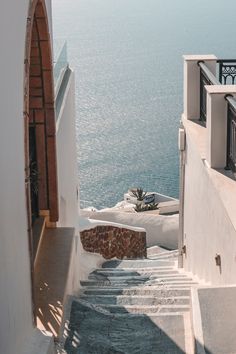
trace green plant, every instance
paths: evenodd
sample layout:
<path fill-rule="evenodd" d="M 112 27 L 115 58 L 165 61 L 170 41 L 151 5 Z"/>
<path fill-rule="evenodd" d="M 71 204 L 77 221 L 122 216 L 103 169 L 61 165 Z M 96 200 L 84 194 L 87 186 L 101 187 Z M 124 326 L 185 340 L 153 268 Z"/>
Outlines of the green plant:
<path fill-rule="evenodd" d="M 148 206 L 148 210 L 156 210 L 157 209 L 158 203 L 154 203 L 146 205 Z"/>
<path fill-rule="evenodd" d="M 141 204 L 136 205 L 135 210 L 137 212 L 142 212 L 150 210 L 156 210 L 158 205 L 158 203 L 153 203 L 155 204 L 149 204 L 145 205 Z"/>
<path fill-rule="evenodd" d="M 136 189 L 133 189 L 132 192 L 133 196 L 135 196 L 136 197 L 138 201 L 143 201 L 144 197 L 146 196 L 147 192 L 144 192 L 142 188 L 140 187 Z"/>
<path fill-rule="evenodd" d="M 138 212 L 146 211 L 143 209 L 146 207 L 140 204 L 137 204 L 135 207 L 135 211 Z"/>

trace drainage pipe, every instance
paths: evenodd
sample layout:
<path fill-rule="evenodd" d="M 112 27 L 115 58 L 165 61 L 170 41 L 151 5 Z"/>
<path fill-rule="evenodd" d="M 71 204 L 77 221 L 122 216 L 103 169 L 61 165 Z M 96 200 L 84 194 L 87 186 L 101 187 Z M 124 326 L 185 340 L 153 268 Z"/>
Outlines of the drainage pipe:
<path fill-rule="evenodd" d="M 179 202 L 180 200 L 179 209 L 179 224 L 178 245 L 179 254 L 178 258 L 178 266 L 179 268 L 183 268 L 183 258 L 184 236 L 184 201 L 185 179 L 185 154 L 186 140 L 186 136 L 184 128 L 182 122 L 181 123 L 179 130 L 178 143 L 180 155 L 180 169 L 179 190 Z"/>

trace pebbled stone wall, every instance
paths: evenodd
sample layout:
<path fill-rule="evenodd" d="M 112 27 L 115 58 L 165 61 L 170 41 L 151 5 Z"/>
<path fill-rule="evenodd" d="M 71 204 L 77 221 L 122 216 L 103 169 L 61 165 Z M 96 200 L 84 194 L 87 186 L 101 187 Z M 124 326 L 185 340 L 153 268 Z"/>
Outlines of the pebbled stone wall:
<path fill-rule="evenodd" d="M 89 252 L 98 253 L 102 255 L 106 259 L 110 259 L 114 257 L 119 259 L 128 258 L 132 259 L 139 258 L 146 258 L 146 232 L 140 232 L 124 228 L 122 228 L 106 225 L 108 226 L 96 226 L 95 228 L 87 230 L 80 232 L 80 236 L 83 247 L 85 251 Z"/>

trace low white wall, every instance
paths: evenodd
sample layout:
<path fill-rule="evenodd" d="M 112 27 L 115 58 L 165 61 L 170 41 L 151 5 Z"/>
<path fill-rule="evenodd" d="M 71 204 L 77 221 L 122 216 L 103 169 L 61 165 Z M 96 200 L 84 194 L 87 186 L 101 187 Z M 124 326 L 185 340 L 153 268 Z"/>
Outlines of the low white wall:
<path fill-rule="evenodd" d="M 75 122 L 75 91 L 74 72 L 71 70 L 70 78 L 65 93 L 59 116 L 57 119 L 57 160 L 59 203 L 59 219 L 58 226 L 67 227 L 76 227 L 76 223 L 78 218 L 78 187 L 77 164 Z"/>
<path fill-rule="evenodd" d="M 165 247 L 169 249 L 176 249 L 178 246 L 178 237 L 179 217 L 178 215 L 164 216 L 155 215 L 143 212 L 141 213 L 112 212 L 86 212 L 81 209 L 81 214 L 95 220 L 102 220 L 130 226 L 135 227 L 140 227 L 146 229 L 147 245 L 148 247 L 152 246 L 157 245 Z"/>
<path fill-rule="evenodd" d="M 225 175 L 225 170 L 216 171 L 208 167 L 204 159 L 206 142 L 203 137 L 205 128 L 197 126 L 194 128 L 195 123 L 189 122 L 185 122 L 187 142 L 186 153 L 184 204 L 184 243 L 186 246 L 186 255 L 184 258 L 184 265 L 185 269 L 192 272 L 200 278 L 214 285 L 221 284 L 231 284 L 236 282 L 236 231 L 233 218 L 229 214 L 230 211 L 235 213 L 235 203 L 229 203 L 230 198 L 236 198 L 235 187 L 235 181 Z M 220 254 L 222 264 L 221 268 L 216 265 L 215 258 L 216 254 Z"/>
<path fill-rule="evenodd" d="M 143 228 L 130 226 L 130 225 L 119 224 L 114 222 L 110 222 L 101 220 L 94 220 L 79 216 L 79 222 L 78 220 L 79 227 L 76 235 L 74 241 L 73 253 L 71 265 L 71 274 L 70 278 L 72 279 L 71 283 L 72 285 L 70 289 L 66 294 L 76 294 L 80 289 L 80 280 L 87 280 L 89 273 L 96 269 L 102 267 L 103 262 L 108 261 L 99 254 L 91 253 L 85 251 L 80 240 L 80 231 L 92 229 L 99 225 L 108 225 L 117 227 L 126 228 L 136 231 L 141 232 L 145 231 Z"/>

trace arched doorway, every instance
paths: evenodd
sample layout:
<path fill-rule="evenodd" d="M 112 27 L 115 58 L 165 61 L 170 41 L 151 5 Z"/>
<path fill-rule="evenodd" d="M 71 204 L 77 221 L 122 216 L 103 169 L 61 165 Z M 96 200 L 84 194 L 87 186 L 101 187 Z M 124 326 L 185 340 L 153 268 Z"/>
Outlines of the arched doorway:
<path fill-rule="evenodd" d="M 48 214 L 49 220 L 53 225 L 58 219 L 58 203 L 57 180 L 56 151 L 56 131 L 54 101 L 53 66 L 52 62 L 51 43 L 47 18 L 46 6 L 44 0 L 31 0 L 30 3 L 27 24 L 25 60 L 25 85 L 24 108 L 25 140 L 25 158 L 26 192 L 28 220 L 28 226 L 30 238 L 31 258 L 33 258 L 35 253 L 33 246 L 34 242 L 32 228 L 35 221 L 42 214 Z"/>

